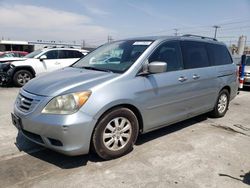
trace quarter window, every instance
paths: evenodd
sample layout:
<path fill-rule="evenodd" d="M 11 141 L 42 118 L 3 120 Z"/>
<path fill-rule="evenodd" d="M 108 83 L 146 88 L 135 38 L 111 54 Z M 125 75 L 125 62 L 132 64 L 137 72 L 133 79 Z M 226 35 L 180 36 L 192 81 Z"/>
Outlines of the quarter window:
<path fill-rule="evenodd" d="M 205 44 L 204 44 L 200 42 L 187 41 L 183 41 L 182 43 L 181 41 L 181 46 L 183 58 L 184 65 L 185 69 L 189 69 L 196 68 L 206 67 L 210 66 L 206 49 Z"/>
<path fill-rule="evenodd" d="M 208 53 L 209 57 L 210 60 L 213 65 L 220 65 L 231 64 L 232 62 L 231 56 L 230 55 L 226 47 L 226 46 L 215 44 L 207 44 Z"/>
<path fill-rule="evenodd" d="M 167 71 L 174 71 L 183 69 L 182 63 L 181 60 L 181 54 L 179 44 L 176 42 L 167 42 L 158 47 L 155 51 L 150 57 L 149 59 L 149 63 L 156 61 L 165 62 L 167 63 Z"/>

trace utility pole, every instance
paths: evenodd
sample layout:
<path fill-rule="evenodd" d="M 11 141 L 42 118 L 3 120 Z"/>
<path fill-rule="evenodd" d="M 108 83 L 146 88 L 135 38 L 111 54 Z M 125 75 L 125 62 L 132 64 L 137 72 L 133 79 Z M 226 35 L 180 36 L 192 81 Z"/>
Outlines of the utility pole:
<path fill-rule="evenodd" d="M 112 36 L 108 35 L 108 39 L 107 37 L 108 43 L 111 43 L 113 40 Z"/>
<path fill-rule="evenodd" d="M 216 39 L 217 33 L 217 29 L 222 27 L 219 27 L 221 26 L 215 25 L 212 27 L 215 28 L 214 38 Z"/>
<path fill-rule="evenodd" d="M 82 50 L 86 45 L 85 40 L 82 40 Z"/>
<path fill-rule="evenodd" d="M 173 30 L 175 31 L 174 35 L 177 36 L 178 34 L 178 29 L 176 28 Z"/>

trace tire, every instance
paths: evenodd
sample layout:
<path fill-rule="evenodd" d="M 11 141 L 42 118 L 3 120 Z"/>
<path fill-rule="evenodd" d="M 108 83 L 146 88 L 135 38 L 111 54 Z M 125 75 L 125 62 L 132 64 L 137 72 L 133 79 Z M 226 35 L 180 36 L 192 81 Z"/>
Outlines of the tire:
<path fill-rule="evenodd" d="M 13 79 L 14 84 L 18 87 L 20 87 L 24 86 L 27 82 L 33 78 L 33 77 L 32 73 L 26 70 L 20 70 L 18 71 L 14 74 Z"/>
<path fill-rule="evenodd" d="M 225 116 L 226 113 L 228 109 L 230 97 L 228 90 L 224 89 L 222 90 L 221 90 L 217 99 L 215 106 L 213 110 L 210 114 L 211 116 L 215 118 L 219 118 Z"/>
<path fill-rule="evenodd" d="M 137 118 L 135 114 L 130 110 L 126 108 L 116 108 L 108 112 L 101 118 L 96 127 L 93 134 L 92 141 L 94 151 L 103 159 L 107 160 L 116 158 L 122 156 L 126 154 L 133 149 L 133 146 L 137 138 L 139 130 L 139 126 Z"/>

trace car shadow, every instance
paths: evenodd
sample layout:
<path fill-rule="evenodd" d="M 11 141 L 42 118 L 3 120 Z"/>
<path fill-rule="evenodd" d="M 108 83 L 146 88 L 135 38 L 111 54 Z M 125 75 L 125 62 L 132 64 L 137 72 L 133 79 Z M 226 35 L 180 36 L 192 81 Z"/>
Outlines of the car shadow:
<path fill-rule="evenodd" d="M 240 90 L 245 91 L 250 91 L 250 87 L 244 87 Z"/>
<path fill-rule="evenodd" d="M 190 126 L 196 123 L 202 122 L 208 118 L 208 116 L 207 114 L 203 114 L 203 115 L 198 116 L 187 120 L 170 125 L 156 130 L 145 134 L 140 135 L 138 139 L 137 140 L 136 145 L 140 145 L 155 139 L 172 133 L 178 131 L 182 129 Z"/>
<path fill-rule="evenodd" d="M 31 156 L 47 162 L 56 166 L 62 169 L 70 169 L 79 167 L 87 165 L 88 161 L 95 162 L 101 162 L 105 161 L 103 160 L 97 156 L 94 152 L 90 152 L 90 154 L 77 156 L 67 156 L 53 151 L 33 143 L 27 139 L 26 139 L 20 132 L 16 138 L 16 145 L 20 151 L 22 151 L 26 153 Z M 207 115 L 202 115 L 188 120 L 168 126 L 146 134 L 140 135 L 137 140 L 136 145 L 140 145 L 142 144 L 158 138 L 172 133 L 192 125 L 199 122 L 203 121 L 207 119 Z"/>
<path fill-rule="evenodd" d="M 21 151 L 26 153 L 29 155 L 38 159 L 57 166 L 58 167 L 62 169 L 70 169 L 75 168 L 86 165 L 88 161 L 95 162 L 101 162 L 102 160 L 96 154 L 92 153 L 88 154 L 89 155 L 71 156 L 67 156 L 41 146 L 32 142 L 26 138 L 19 132 L 16 138 L 16 142 L 15 144 L 17 148 Z"/>

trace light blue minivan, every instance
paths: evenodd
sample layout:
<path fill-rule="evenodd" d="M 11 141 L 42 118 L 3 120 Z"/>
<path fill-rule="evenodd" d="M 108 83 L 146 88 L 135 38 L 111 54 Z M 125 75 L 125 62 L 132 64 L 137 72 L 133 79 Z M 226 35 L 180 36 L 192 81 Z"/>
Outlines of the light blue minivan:
<path fill-rule="evenodd" d="M 225 115 L 230 101 L 237 95 L 237 69 L 226 46 L 214 39 L 197 36 L 188 35 L 173 37 L 147 37 L 122 40 L 103 45 L 71 66 L 33 79 L 20 90 L 16 100 L 12 117 L 13 123 L 25 137 L 36 143 L 65 154 L 70 155 L 88 154 L 91 147 L 102 159 L 112 159 L 123 155 L 131 150 L 139 134 L 144 133 L 208 112 L 215 117 L 221 117 Z"/>

